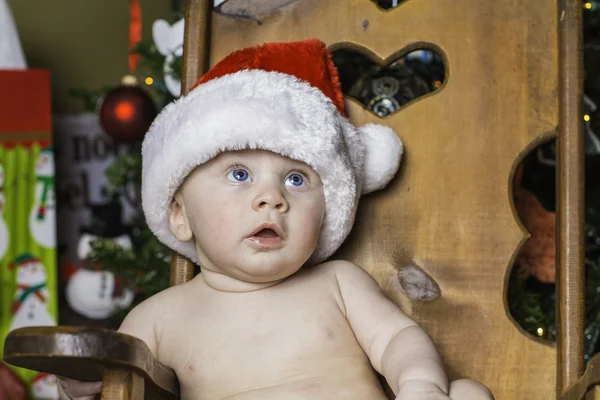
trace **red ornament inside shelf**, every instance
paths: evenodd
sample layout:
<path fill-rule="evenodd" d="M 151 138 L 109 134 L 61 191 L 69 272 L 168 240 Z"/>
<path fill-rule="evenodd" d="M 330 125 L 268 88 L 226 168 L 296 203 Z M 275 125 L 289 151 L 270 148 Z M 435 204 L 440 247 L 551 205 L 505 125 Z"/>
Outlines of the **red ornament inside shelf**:
<path fill-rule="evenodd" d="M 116 140 L 123 142 L 131 142 L 141 140 L 144 136 L 157 114 L 156 107 L 151 97 L 142 89 L 138 85 L 124 84 L 112 90 L 106 95 L 100 110 L 100 122 L 104 130 L 112 137 Z"/>

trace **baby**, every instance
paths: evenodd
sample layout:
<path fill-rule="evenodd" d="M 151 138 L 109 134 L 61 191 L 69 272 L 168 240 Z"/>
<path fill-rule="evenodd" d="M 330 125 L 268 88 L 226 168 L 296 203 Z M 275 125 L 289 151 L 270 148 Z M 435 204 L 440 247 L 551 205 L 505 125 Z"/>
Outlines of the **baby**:
<path fill-rule="evenodd" d="M 140 304 L 127 316 L 119 330 L 144 340 L 158 360 L 173 369 L 179 379 L 182 399 L 231 400 L 329 400 L 334 399 L 387 400 L 375 371 L 384 376 L 398 400 L 488 400 L 494 398 L 484 386 L 468 379 L 448 383 L 439 354 L 427 334 L 384 296 L 376 282 L 361 268 L 347 261 L 325 261 L 342 243 L 351 229 L 360 195 L 386 186 L 397 170 L 403 145 L 389 128 L 371 124 L 357 129 L 346 119 L 337 74 L 324 44 L 314 39 L 301 42 L 270 44 L 233 53 L 206 74 L 189 94 L 166 108 L 157 118 L 144 140 L 142 194 L 144 210 L 149 226 L 161 241 L 200 265 L 203 271 L 189 282 L 165 290 Z M 99 392 L 102 384 L 61 379 L 61 399 L 86 399 Z"/>

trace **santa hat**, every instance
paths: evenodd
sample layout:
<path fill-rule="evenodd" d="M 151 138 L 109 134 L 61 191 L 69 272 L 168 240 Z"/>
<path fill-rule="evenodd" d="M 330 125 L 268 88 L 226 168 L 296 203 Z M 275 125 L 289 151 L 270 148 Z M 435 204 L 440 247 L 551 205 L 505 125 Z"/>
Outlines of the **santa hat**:
<path fill-rule="evenodd" d="M 191 171 L 224 151 L 261 148 L 309 164 L 322 179 L 325 201 L 325 214 L 318 243 L 309 263 L 320 263 L 338 249 L 352 228 L 359 197 L 364 194 L 384 187 L 396 173 L 402 152 L 402 143 L 390 128 L 380 125 L 370 124 L 357 128 L 345 117 L 344 103 L 336 68 L 324 43 L 315 39 L 296 42 L 272 43 L 235 52 L 224 59 L 203 76 L 189 93 L 165 108 L 154 121 L 143 142 L 142 201 L 147 223 L 158 239 L 181 254 L 197 262 L 194 244 L 177 240 L 169 229 L 169 210 L 173 195 Z"/>
<path fill-rule="evenodd" d="M 34 263 L 41 263 L 40 259 L 36 257 L 29 253 L 23 253 L 18 256 L 9 264 L 8 269 L 13 271 L 16 267 Z"/>

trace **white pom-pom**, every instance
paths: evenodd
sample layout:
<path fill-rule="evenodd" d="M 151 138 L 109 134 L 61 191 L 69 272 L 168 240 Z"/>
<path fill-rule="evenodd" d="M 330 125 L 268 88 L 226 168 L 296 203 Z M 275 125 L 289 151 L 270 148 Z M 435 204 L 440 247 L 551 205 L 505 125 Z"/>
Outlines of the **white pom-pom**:
<path fill-rule="evenodd" d="M 390 128 L 386 126 L 375 124 L 367 124 L 358 128 L 362 138 L 365 148 L 365 157 L 364 174 L 362 194 L 364 194 L 384 188 L 394 176 L 398 170 L 403 150 L 403 144 L 394 131 Z"/>

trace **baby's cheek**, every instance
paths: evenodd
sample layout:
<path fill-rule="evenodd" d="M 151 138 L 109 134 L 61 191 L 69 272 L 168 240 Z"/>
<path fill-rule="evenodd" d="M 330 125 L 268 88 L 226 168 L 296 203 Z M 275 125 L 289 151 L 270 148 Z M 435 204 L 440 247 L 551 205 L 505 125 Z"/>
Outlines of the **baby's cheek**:
<path fill-rule="evenodd" d="M 324 202 L 317 201 L 313 201 L 308 204 L 306 214 L 307 212 L 307 220 L 311 223 L 313 228 L 315 227 L 320 228 L 321 225 L 324 219 L 324 213 L 325 211 Z"/>
<path fill-rule="evenodd" d="M 202 210 L 195 223 L 200 231 L 205 235 L 209 235 L 208 239 L 212 241 L 217 241 L 222 242 L 228 238 L 239 234 L 240 227 L 244 224 L 239 214 L 240 205 L 230 204 L 230 202 L 225 201 L 214 207 L 209 207 Z"/>

